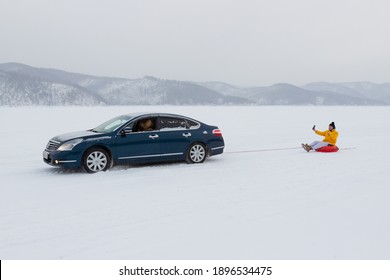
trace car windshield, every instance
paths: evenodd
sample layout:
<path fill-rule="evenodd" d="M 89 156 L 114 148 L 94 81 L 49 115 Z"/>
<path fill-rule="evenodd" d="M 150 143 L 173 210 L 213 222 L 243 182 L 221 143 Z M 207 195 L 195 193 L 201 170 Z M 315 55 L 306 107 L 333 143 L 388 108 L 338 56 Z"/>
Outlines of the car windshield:
<path fill-rule="evenodd" d="M 114 131 L 127 122 L 132 118 L 132 116 L 124 115 L 123 116 L 119 116 L 108 121 L 100 125 L 93 129 L 91 130 L 94 132 L 102 133 L 106 133 L 113 132 Z"/>

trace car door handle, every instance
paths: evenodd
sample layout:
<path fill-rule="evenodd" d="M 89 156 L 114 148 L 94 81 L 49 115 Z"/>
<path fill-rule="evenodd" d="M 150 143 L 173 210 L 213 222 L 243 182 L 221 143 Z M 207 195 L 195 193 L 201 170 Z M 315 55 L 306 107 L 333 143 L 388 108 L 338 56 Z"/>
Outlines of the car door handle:
<path fill-rule="evenodd" d="M 160 137 L 156 134 L 152 135 L 149 135 L 150 140 L 151 139 L 156 139 Z"/>
<path fill-rule="evenodd" d="M 190 137 L 191 135 L 191 133 L 183 133 L 182 135 L 185 137 Z"/>

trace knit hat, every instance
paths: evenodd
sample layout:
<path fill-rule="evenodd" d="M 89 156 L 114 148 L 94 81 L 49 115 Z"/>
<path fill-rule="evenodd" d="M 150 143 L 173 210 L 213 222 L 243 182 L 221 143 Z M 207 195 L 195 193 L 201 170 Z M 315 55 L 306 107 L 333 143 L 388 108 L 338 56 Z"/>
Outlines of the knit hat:
<path fill-rule="evenodd" d="M 332 121 L 329 125 L 333 127 L 333 129 L 336 129 L 335 123 L 333 122 Z"/>

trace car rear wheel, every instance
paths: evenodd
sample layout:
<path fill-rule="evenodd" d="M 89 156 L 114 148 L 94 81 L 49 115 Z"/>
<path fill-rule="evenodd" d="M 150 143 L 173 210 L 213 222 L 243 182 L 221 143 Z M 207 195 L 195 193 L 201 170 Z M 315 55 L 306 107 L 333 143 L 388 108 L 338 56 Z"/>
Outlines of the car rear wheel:
<path fill-rule="evenodd" d="M 111 165 L 111 161 L 110 157 L 107 152 L 103 149 L 99 148 L 90 148 L 85 154 L 83 160 L 83 165 L 86 171 L 90 173 L 94 173 L 107 170 Z"/>
<path fill-rule="evenodd" d="M 201 163 L 205 161 L 207 154 L 205 145 L 201 143 L 193 143 L 188 150 L 186 158 L 186 161 L 189 163 Z"/>

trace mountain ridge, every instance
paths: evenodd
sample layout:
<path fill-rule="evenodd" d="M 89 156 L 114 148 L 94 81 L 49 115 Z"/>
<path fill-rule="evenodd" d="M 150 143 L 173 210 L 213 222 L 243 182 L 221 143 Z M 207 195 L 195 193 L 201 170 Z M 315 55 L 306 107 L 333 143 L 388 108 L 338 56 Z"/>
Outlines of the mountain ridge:
<path fill-rule="evenodd" d="M 109 105 L 244 105 L 390 105 L 390 83 L 377 84 L 370 82 L 337 83 L 319 82 L 298 86 L 286 83 L 280 83 L 269 86 L 257 87 L 242 87 L 219 81 L 207 82 L 197 82 L 162 79 L 150 76 L 136 79 L 132 79 L 113 77 L 105 77 L 69 72 L 57 69 L 39 68 L 19 63 L 0 63 L 0 105 L 7 106 L 52 105 L 79 105 L 86 106 Z"/>

